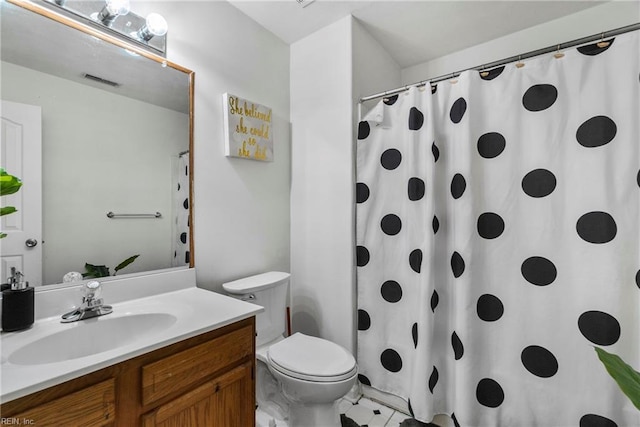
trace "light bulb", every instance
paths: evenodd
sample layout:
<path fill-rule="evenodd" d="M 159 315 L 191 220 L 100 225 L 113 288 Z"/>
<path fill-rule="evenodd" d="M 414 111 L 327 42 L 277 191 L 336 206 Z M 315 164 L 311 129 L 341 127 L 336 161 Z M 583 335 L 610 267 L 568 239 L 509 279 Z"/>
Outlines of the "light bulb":
<path fill-rule="evenodd" d="M 168 30 L 168 25 L 164 17 L 157 13 L 152 13 L 147 16 L 145 24 L 137 33 L 137 36 L 144 41 L 148 41 L 155 36 L 162 36 L 166 34 Z"/>
<path fill-rule="evenodd" d="M 125 15 L 129 13 L 130 7 L 129 0 L 106 0 L 105 5 L 99 13 L 90 15 L 92 18 L 103 23 L 105 26 L 110 26 L 118 15 Z"/>
<path fill-rule="evenodd" d="M 106 0 L 106 7 L 111 15 L 125 15 L 129 13 L 130 9 L 130 5 L 129 0 Z"/>

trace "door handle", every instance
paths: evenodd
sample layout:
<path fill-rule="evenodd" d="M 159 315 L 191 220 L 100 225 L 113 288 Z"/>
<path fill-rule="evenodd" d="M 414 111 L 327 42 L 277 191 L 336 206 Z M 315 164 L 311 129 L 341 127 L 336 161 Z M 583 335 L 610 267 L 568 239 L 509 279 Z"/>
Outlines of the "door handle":
<path fill-rule="evenodd" d="M 30 248 L 36 247 L 38 243 L 39 242 L 35 239 L 30 238 L 25 241 L 25 245 Z"/>

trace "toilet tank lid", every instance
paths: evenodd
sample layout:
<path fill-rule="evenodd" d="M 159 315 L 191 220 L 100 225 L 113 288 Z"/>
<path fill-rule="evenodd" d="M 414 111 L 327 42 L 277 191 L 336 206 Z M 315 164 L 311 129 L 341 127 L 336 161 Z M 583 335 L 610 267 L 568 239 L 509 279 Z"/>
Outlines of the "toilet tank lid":
<path fill-rule="evenodd" d="M 240 295 L 255 292 L 272 287 L 285 282 L 289 279 L 290 273 L 273 271 L 248 277 L 225 283 L 222 286 L 225 291 L 231 294 L 238 294 Z"/>

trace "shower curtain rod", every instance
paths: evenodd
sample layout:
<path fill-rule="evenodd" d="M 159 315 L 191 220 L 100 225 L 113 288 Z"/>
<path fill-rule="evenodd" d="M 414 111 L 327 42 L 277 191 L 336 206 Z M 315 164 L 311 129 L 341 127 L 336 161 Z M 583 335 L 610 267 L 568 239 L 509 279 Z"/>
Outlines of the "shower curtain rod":
<path fill-rule="evenodd" d="M 432 84 L 459 76 L 462 72 L 472 70 L 482 71 L 505 65 L 512 62 L 530 58 L 584 44 L 610 37 L 633 31 L 640 30 L 640 22 L 637 23 L 571 41 L 532 51 L 489 63 L 469 68 L 464 70 L 417 82 L 376 94 L 360 98 L 358 104 L 371 100 L 400 93 L 405 91 L 412 87 L 425 86 L 427 83 Z"/>

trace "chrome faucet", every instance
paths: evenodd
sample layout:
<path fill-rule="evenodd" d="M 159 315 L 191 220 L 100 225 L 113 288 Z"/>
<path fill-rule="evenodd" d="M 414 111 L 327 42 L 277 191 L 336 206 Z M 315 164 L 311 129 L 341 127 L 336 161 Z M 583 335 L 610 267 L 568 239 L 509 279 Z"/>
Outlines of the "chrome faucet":
<path fill-rule="evenodd" d="M 68 323 L 87 319 L 112 313 L 113 310 L 111 306 L 103 304 L 103 300 L 101 297 L 102 288 L 100 283 L 96 281 L 90 281 L 83 286 L 83 290 L 84 294 L 82 304 L 77 308 L 72 311 L 62 315 L 61 323 Z"/>

